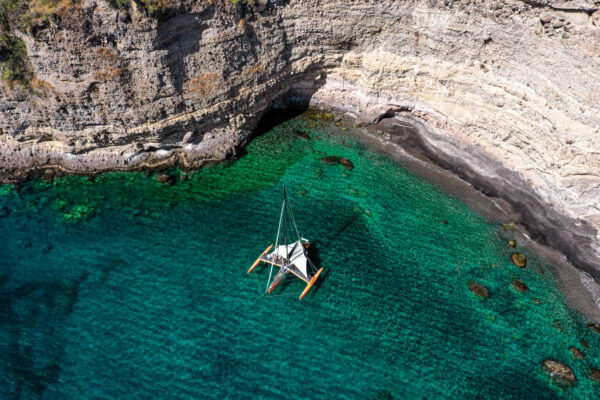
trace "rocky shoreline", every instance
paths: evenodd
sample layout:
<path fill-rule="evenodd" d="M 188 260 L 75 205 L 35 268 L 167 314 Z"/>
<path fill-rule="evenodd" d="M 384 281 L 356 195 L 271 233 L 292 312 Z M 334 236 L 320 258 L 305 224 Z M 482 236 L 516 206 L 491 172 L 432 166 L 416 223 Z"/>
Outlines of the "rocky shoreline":
<path fill-rule="evenodd" d="M 532 241 L 557 250 L 566 257 L 566 261 L 593 277 L 596 281 L 600 281 L 600 257 L 596 227 L 580 219 L 573 218 L 560 213 L 553 204 L 543 199 L 532 187 L 533 185 L 516 171 L 506 167 L 476 146 L 470 146 L 443 132 L 438 131 L 427 123 L 429 116 L 425 113 L 414 112 L 409 105 L 391 102 L 380 104 L 371 104 L 367 107 L 362 107 L 349 101 L 348 97 L 326 87 L 315 91 L 310 98 L 310 105 L 343 113 L 352 118 L 361 125 L 387 133 L 384 142 L 399 146 L 402 150 L 451 172 L 490 199 L 503 209 L 503 213 L 517 223 Z M 302 99 L 302 91 L 294 90 L 291 98 L 295 100 Z M 363 100 L 370 97 L 362 95 Z"/>
<path fill-rule="evenodd" d="M 408 141 L 400 140 L 379 124 L 370 124 L 358 130 L 347 131 L 369 146 L 397 159 L 414 172 L 428 181 L 442 188 L 463 201 L 471 208 L 481 215 L 500 224 L 509 223 L 512 234 L 517 240 L 509 240 L 507 245 L 514 247 L 511 242 L 525 244 L 553 268 L 552 273 L 556 277 L 560 289 L 570 305 L 587 319 L 593 321 L 600 321 L 600 284 L 589 274 L 571 262 L 566 254 L 552 246 L 545 240 L 531 234 L 529 230 L 536 230 L 534 219 L 532 228 L 529 221 L 525 223 L 521 218 L 521 213 L 516 211 L 512 205 L 501 196 L 495 197 L 477 188 L 455 172 L 452 167 L 446 168 L 447 165 L 429 157 L 422 147 Z"/>

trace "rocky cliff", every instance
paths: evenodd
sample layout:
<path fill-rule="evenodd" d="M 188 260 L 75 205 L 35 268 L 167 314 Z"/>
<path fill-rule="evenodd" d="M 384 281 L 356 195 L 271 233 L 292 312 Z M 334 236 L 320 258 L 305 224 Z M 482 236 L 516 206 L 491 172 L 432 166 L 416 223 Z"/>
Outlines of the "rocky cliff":
<path fill-rule="evenodd" d="M 536 237 L 566 253 L 575 264 L 600 279 L 600 10 L 600 0 L 531 0 L 527 1 L 447 0 L 346 0 L 216 0 L 210 1 L 148 0 L 144 1 L 62 0 L 44 8 L 35 1 L 2 0 L 14 6 L 5 8 L 0 50 L 5 85 L 0 90 L 0 176 L 5 182 L 24 178 L 34 169 L 50 168 L 79 173 L 175 164 L 194 166 L 232 156 L 248 140 L 261 115 L 274 104 L 296 102 L 336 110 L 365 124 L 377 124 L 393 133 L 393 140 L 416 143 L 434 160 L 451 169 L 490 195 L 507 199 Z M 11 43 L 23 43 L 26 50 L 20 77 L 10 71 Z"/>

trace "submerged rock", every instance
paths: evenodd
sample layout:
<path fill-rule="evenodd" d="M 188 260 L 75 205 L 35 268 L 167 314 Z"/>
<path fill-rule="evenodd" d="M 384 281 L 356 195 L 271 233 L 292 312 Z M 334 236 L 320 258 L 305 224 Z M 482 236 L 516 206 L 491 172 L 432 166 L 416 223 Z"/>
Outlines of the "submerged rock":
<path fill-rule="evenodd" d="M 442 219 L 441 222 L 442 224 L 447 225 L 448 223 L 449 222 L 445 219 Z"/>
<path fill-rule="evenodd" d="M 574 346 L 570 346 L 569 349 L 575 359 L 581 359 L 586 357 L 586 355 L 581 351 Z"/>
<path fill-rule="evenodd" d="M 585 339 L 581 339 L 580 341 L 580 345 L 581 344 L 583 348 L 587 349 L 589 348 L 589 344 L 588 343 Z"/>
<path fill-rule="evenodd" d="M 588 372 L 588 377 L 594 382 L 600 384 L 600 370 L 595 368 L 590 368 L 590 369 Z"/>
<path fill-rule="evenodd" d="M 555 319 L 553 325 L 555 329 L 559 330 L 559 331 L 564 333 L 565 332 L 560 321 Z"/>
<path fill-rule="evenodd" d="M 548 373 L 554 382 L 564 385 L 574 385 L 577 379 L 575 375 L 570 367 L 563 363 L 557 360 L 549 358 L 543 361 L 542 366 L 543 370 Z"/>
<path fill-rule="evenodd" d="M 594 323 L 590 323 L 586 324 L 586 328 L 587 327 L 596 333 L 600 334 L 600 324 Z"/>
<path fill-rule="evenodd" d="M 320 159 L 321 163 L 328 165 L 335 165 L 340 163 L 341 161 L 341 157 L 335 156 L 327 156 Z"/>
<path fill-rule="evenodd" d="M 545 274 L 544 273 L 544 271 L 542 267 L 540 266 L 539 265 L 536 269 L 537 273 L 541 275 Z"/>
<path fill-rule="evenodd" d="M 516 252 L 511 254 L 511 261 L 517 266 L 521 268 L 525 268 L 526 266 L 526 258 L 525 254 Z"/>
<path fill-rule="evenodd" d="M 469 290 L 476 295 L 480 297 L 485 299 L 489 297 L 489 291 L 484 285 L 477 283 L 473 281 L 469 281 L 468 284 Z"/>
<path fill-rule="evenodd" d="M 512 239 L 510 240 L 508 240 L 507 243 L 510 247 L 515 248 L 516 246 L 516 240 Z"/>
<path fill-rule="evenodd" d="M 344 168 L 348 170 L 352 170 L 354 167 L 354 165 L 349 159 L 341 157 L 335 156 L 327 156 L 320 159 L 321 163 L 328 165 L 334 165 L 341 164 Z"/>
<path fill-rule="evenodd" d="M 341 158 L 340 162 L 345 169 L 350 170 L 354 169 L 354 165 L 349 159 L 345 158 Z"/>
<path fill-rule="evenodd" d="M 172 174 L 164 172 L 161 172 L 156 174 L 156 180 L 161 183 L 166 183 L 172 186 L 175 182 L 175 178 Z"/>
<path fill-rule="evenodd" d="M 296 129 L 293 130 L 294 135 L 295 135 L 301 138 L 306 140 L 310 140 L 310 137 L 306 132 Z"/>
<path fill-rule="evenodd" d="M 529 290 L 528 286 L 520 279 L 513 279 L 511 282 L 511 286 L 516 290 L 519 292 L 525 292 Z"/>
<path fill-rule="evenodd" d="M 538 305 L 542 304 L 541 303 L 540 299 L 536 298 L 533 299 L 534 304 Z"/>
<path fill-rule="evenodd" d="M 53 178 L 54 180 L 56 174 L 54 170 L 50 168 L 43 171 L 42 179 L 46 180 L 47 181 L 53 181 Z"/>

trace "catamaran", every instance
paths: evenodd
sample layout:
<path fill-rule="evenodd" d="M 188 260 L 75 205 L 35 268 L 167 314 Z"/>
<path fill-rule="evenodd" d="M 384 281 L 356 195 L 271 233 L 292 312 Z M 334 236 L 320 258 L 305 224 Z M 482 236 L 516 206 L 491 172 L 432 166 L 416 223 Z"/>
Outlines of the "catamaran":
<path fill-rule="evenodd" d="M 310 245 L 310 241 L 302 237 L 299 233 L 293 213 L 291 205 L 288 198 L 285 184 L 284 186 L 283 201 L 275 244 L 271 244 L 256 260 L 248 271 L 248 275 L 262 262 L 267 263 L 271 265 L 268 279 L 264 295 L 269 294 L 291 273 L 306 283 L 306 286 L 299 298 L 300 301 L 309 291 L 323 270 L 323 267 L 318 270 L 308 256 L 308 248 Z M 273 270 L 275 266 L 280 269 L 273 278 Z"/>

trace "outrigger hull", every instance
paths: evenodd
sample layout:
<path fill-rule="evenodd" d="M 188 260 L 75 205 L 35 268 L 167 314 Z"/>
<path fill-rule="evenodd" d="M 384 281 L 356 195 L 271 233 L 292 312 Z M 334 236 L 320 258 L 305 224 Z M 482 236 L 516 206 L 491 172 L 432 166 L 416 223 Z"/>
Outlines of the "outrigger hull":
<path fill-rule="evenodd" d="M 289 271 L 285 271 L 280 270 L 280 271 L 275 277 L 268 290 L 269 295 L 286 277 Z"/>
<path fill-rule="evenodd" d="M 262 260 L 263 262 L 262 258 L 264 255 L 268 253 L 273 246 L 273 244 L 271 244 L 257 259 L 252 265 L 250 269 L 248 270 L 248 274 L 249 274 L 259 265 Z"/>
<path fill-rule="evenodd" d="M 305 282 L 306 282 L 306 286 L 299 298 L 299 300 L 302 300 L 310 290 L 322 272 L 324 268 L 320 268 L 314 276 L 308 281 L 294 272 L 293 270 L 280 271 L 275 278 L 269 287 L 267 293 L 269 294 L 284 280 L 288 273 L 292 273 Z M 265 256 L 273 247 L 272 243 L 256 260 L 249 269 L 247 273 L 249 274 L 262 262 L 270 264 L 279 268 L 284 268 L 284 265 L 274 262 Z M 307 245 L 308 248 L 308 242 Z"/>
<path fill-rule="evenodd" d="M 323 268 L 320 268 L 316 274 L 315 274 L 307 285 L 306 287 L 299 298 L 299 300 L 302 300 L 303 298 L 309 291 L 312 287 L 323 270 Z"/>

